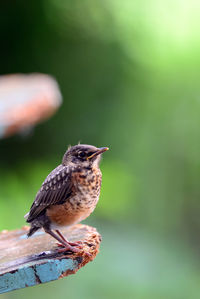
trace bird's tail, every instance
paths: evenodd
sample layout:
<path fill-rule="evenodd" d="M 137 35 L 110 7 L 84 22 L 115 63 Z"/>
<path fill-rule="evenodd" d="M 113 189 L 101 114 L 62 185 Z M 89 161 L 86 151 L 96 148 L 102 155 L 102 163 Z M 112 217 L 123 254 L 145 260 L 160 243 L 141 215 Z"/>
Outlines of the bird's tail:
<path fill-rule="evenodd" d="M 27 237 L 29 237 L 35 233 L 40 227 L 35 226 L 31 226 L 31 227 L 28 233 L 27 232 Z"/>

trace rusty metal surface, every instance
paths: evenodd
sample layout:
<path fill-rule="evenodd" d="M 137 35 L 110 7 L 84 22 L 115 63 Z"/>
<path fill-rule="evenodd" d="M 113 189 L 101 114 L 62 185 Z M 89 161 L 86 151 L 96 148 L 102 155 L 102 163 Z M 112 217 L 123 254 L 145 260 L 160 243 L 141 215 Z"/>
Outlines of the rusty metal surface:
<path fill-rule="evenodd" d="M 78 253 L 71 253 L 67 252 L 63 253 L 58 252 L 54 239 L 41 231 L 37 233 L 32 237 L 28 239 L 26 238 L 27 226 L 19 230 L 0 232 L 0 293 L 2 293 L 29 286 L 35 285 L 58 279 L 74 273 L 88 262 L 93 260 L 98 252 L 101 238 L 95 228 L 86 225 L 78 224 L 62 230 L 63 234 L 71 241 L 81 240 L 83 243 L 83 250 Z"/>

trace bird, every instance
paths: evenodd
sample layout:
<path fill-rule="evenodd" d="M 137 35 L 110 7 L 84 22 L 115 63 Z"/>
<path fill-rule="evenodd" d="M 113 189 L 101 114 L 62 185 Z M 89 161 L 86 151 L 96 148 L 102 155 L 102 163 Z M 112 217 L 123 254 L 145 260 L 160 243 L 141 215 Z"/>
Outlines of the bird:
<path fill-rule="evenodd" d="M 68 241 L 59 230 L 60 227 L 73 225 L 80 222 L 88 217 L 94 210 L 99 199 L 102 178 L 102 174 L 99 165 L 103 153 L 109 149 L 108 147 L 101 147 L 99 148 L 92 145 L 83 144 L 79 144 L 74 146 L 70 146 L 64 154 L 61 164 L 51 171 L 42 184 L 32 204 L 29 212 L 24 216 L 27 222 L 30 223 L 30 228 L 27 234 L 27 238 L 31 236 L 39 229 L 43 228 L 46 233 L 50 235 L 58 241 L 58 245 L 63 248 L 64 251 L 79 252 L 81 246 L 79 241 L 75 243 Z"/>

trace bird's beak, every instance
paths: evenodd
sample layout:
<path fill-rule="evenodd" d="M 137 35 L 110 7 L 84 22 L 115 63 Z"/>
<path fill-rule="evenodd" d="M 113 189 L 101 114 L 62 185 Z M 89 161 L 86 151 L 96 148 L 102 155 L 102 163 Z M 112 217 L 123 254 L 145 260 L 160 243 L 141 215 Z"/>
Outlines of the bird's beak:
<path fill-rule="evenodd" d="M 98 150 L 90 156 L 86 158 L 89 159 L 90 159 L 100 154 L 101 154 L 106 151 L 110 149 L 107 147 L 100 147 L 102 148 L 98 148 Z"/>

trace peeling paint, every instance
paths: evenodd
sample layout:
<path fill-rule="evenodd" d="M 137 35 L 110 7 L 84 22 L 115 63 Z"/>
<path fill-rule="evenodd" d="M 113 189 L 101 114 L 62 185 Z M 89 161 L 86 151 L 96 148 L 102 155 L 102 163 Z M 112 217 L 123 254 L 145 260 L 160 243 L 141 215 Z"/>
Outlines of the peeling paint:
<path fill-rule="evenodd" d="M 62 274 L 68 270 L 75 270 L 78 266 L 78 262 L 74 260 L 70 259 L 64 259 L 60 260 L 56 260 L 52 261 L 53 260 L 48 260 L 47 263 L 39 265 L 36 265 L 36 271 L 41 283 L 43 283 L 54 280 L 58 279 Z"/>
<path fill-rule="evenodd" d="M 69 270 L 73 271 L 77 269 L 79 265 L 78 261 L 70 259 L 57 259 L 53 260 L 48 260 L 42 264 L 29 267 L 25 267 L 17 270 L 12 273 L 7 273 L 0 276 L 0 293 L 2 293 L 26 287 L 35 285 L 41 283 L 45 283 L 54 280 L 58 279 L 62 274 Z"/>
<path fill-rule="evenodd" d="M 36 284 L 35 274 L 33 269 L 31 268 L 21 268 L 23 269 L 18 269 L 16 272 L 12 273 L 7 273 L 1 276 L 0 279 L 0 293 L 2 293 L 10 291 L 28 286 L 32 286 Z"/>

